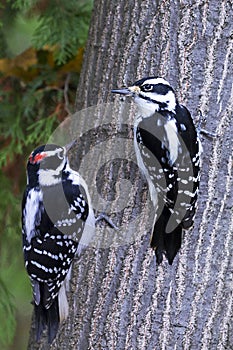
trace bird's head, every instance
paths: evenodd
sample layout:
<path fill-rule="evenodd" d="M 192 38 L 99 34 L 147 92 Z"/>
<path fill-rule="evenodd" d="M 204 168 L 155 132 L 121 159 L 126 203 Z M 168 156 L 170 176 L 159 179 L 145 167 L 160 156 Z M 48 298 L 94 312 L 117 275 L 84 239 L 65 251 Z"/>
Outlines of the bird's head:
<path fill-rule="evenodd" d="M 65 168 L 68 162 L 68 152 L 70 148 L 74 145 L 75 141 L 73 141 L 67 145 L 63 147 L 53 144 L 48 144 L 37 147 L 36 149 L 32 151 L 28 159 L 27 167 L 27 171 L 28 183 L 37 181 L 40 185 L 47 186 L 57 183 L 61 181 L 61 173 Z"/>
<path fill-rule="evenodd" d="M 162 78 L 152 77 L 148 77 L 137 81 L 132 85 L 125 88 L 111 90 L 114 93 L 133 97 L 138 105 L 142 114 L 149 116 L 155 112 L 158 112 L 163 110 L 171 112 L 175 112 L 177 102 L 175 94 L 173 89 L 170 85 L 166 80 Z"/>

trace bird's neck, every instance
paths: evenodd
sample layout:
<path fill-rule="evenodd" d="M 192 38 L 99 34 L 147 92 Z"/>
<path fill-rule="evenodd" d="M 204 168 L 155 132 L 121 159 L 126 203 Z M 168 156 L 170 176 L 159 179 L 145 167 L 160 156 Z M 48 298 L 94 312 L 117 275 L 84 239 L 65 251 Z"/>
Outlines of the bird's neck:
<path fill-rule="evenodd" d="M 65 167 L 64 164 L 56 169 L 44 169 L 40 168 L 38 172 L 38 177 L 39 185 L 42 186 L 51 186 L 56 185 L 63 182 L 63 175 L 66 170 L 67 166 L 68 166 L 66 162 Z"/>

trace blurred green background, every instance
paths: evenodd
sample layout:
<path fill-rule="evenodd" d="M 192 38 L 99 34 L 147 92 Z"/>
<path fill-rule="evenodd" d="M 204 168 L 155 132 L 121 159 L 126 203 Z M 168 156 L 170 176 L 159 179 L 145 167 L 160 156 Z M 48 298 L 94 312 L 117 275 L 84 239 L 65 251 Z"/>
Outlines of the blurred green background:
<path fill-rule="evenodd" d="M 74 103 L 82 61 L 84 47 L 87 37 L 92 7 L 92 0 L 65 0 L 43 0 L 39 1 L 31 0 L 19 0 L 13 1 L 5 0 L 0 3 L 0 81 L 1 85 L 0 94 L 0 163 L 1 167 L 0 178 L 1 183 L 0 190 L 0 292 L 0 350 L 26 350 L 29 335 L 32 312 L 32 297 L 29 279 L 24 268 L 21 238 L 21 201 L 23 190 L 26 184 L 25 167 L 27 158 L 31 151 L 41 143 L 45 143 L 52 132 L 66 117 L 70 113 L 74 112 Z"/>

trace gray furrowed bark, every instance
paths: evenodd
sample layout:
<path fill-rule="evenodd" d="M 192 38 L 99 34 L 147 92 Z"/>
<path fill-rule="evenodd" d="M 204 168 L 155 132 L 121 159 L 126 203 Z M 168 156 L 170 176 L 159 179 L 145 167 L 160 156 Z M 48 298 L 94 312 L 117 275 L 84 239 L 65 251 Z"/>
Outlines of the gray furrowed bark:
<path fill-rule="evenodd" d="M 142 215 L 142 220 L 138 225 L 135 240 L 131 243 L 116 247 L 102 248 L 88 247 L 74 263 L 71 289 L 69 294 L 70 314 L 68 320 L 62 327 L 50 349 L 108 350 L 133 350 L 167 350 L 182 349 L 186 350 L 233 349 L 233 198 L 232 171 L 233 160 L 232 143 L 233 125 L 232 121 L 233 99 L 233 30 L 232 20 L 233 16 L 232 1 L 202 0 L 165 1 L 134 0 L 124 1 L 96 0 L 77 95 L 76 110 L 114 101 L 113 107 L 121 114 L 120 99 L 110 94 L 111 89 L 127 85 L 145 76 L 161 76 L 167 79 L 175 89 L 180 102 L 188 107 L 196 123 L 198 123 L 200 111 L 205 119 L 204 127 L 217 135 L 213 141 L 203 137 L 203 161 L 198 210 L 194 228 L 185 234 L 181 250 L 171 266 L 165 261 L 157 268 L 154 254 L 149 245 L 150 235 L 145 223 L 149 215 L 149 209 L 145 204 L 148 197 L 147 186 L 137 167 L 122 160 L 116 160 L 111 170 L 107 165 L 100 174 L 97 159 L 87 163 L 82 175 L 87 179 L 90 171 L 93 179 L 97 179 L 99 193 L 110 201 L 117 196 L 111 181 L 117 183 L 130 178 L 134 191 L 127 208 L 111 216 L 112 220 L 118 225 L 129 223 L 133 215 Z M 113 115 L 112 123 L 88 133 L 88 137 L 80 138 L 77 152 L 72 158 L 72 164 L 78 169 L 80 160 L 99 142 L 119 137 L 129 140 L 129 154 L 132 140 L 133 108 L 130 107 L 128 125 L 118 125 L 117 112 Z M 105 223 L 100 223 L 97 230 L 98 239 L 103 243 Z M 45 342 L 35 346 L 31 336 L 29 349 L 46 349 Z M 102 126 L 109 118 L 100 114 L 95 116 Z"/>

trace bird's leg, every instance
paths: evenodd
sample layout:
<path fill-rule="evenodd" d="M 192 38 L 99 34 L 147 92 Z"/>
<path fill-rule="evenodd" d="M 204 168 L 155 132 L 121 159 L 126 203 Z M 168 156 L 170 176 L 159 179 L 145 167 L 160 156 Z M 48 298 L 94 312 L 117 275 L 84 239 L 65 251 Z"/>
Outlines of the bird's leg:
<path fill-rule="evenodd" d="M 108 224 L 108 225 L 116 230 L 118 230 L 118 228 L 108 216 L 104 213 L 100 213 L 95 220 L 95 222 L 97 222 L 101 220 L 105 220 Z"/>
<path fill-rule="evenodd" d="M 207 137 L 208 138 L 212 139 L 216 138 L 217 134 L 215 133 L 213 133 L 207 130 L 200 128 L 202 129 L 198 130 L 201 135 L 202 133 L 202 135 Z"/>
<path fill-rule="evenodd" d="M 208 138 L 213 140 L 213 139 L 217 137 L 217 134 L 209 131 L 203 128 L 202 129 L 202 124 L 204 124 L 206 119 L 203 115 L 201 111 L 199 111 L 199 117 L 198 121 L 197 130 L 198 135 L 202 135 Z"/>

